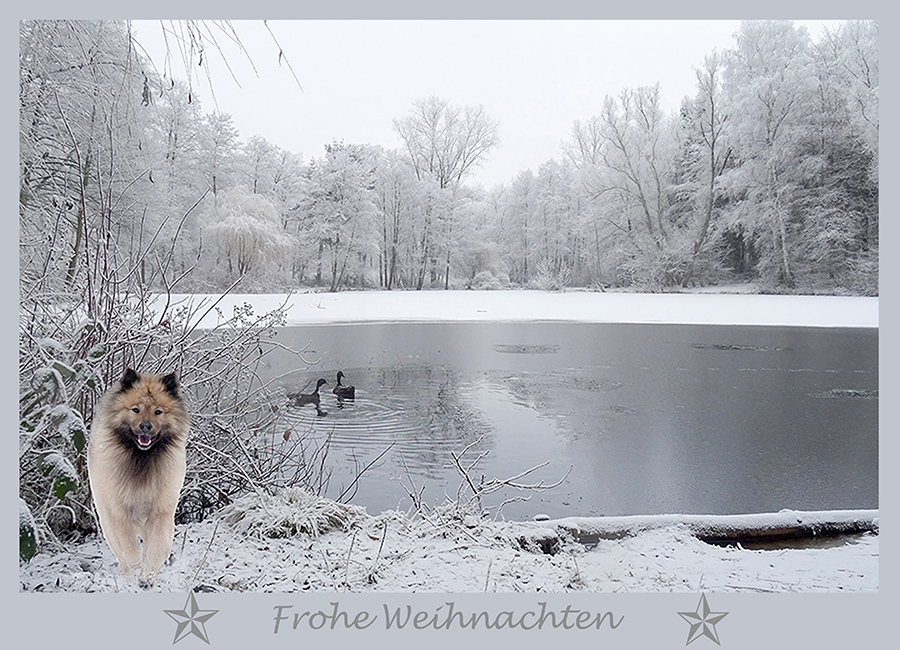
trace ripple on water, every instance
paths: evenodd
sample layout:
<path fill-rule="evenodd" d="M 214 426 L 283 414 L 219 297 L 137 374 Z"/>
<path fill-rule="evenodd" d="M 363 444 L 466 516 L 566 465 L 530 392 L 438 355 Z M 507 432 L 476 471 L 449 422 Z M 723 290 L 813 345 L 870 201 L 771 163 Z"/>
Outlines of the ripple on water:
<path fill-rule="evenodd" d="M 289 408 L 285 416 L 287 427 L 299 432 L 309 432 L 321 441 L 330 436 L 330 447 L 337 449 L 350 449 L 367 454 L 380 452 L 392 445 L 394 450 L 404 453 L 430 453 L 440 441 L 466 440 L 481 431 L 482 426 L 477 415 L 467 403 L 463 383 L 448 371 L 414 366 L 399 368 L 344 371 L 353 378 L 357 399 L 340 402 L 333 394 L 323 393 L 321 407 L 328 415 L 318 416 L 312 407 Z"/>
<path fill-rule="evenodd" d="M 554 344 L 538 344 L 534 345 L 524 344 L 497 344 L 492 347 L 497 353 L 516 354 L 556 354 L 559 350 L 561 346 Z"/>

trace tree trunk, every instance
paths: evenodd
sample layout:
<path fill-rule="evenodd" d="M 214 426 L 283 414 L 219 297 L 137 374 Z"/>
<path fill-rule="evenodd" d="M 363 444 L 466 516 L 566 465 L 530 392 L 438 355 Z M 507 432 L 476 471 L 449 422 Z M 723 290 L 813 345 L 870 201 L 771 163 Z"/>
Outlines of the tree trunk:
<path fill-rule="evenodd" d="M 86 203 L 85 198 L 90 175 L 90 171 L 92 156 L 90 149 L 89 149 L 86 156 L 81 181 L 81 186 L 79 189 L 81 197 L 76 218 L 75 233 L 75 239 L 73 245 L 73 252 L 68 265 L 66 277 L 66 284 L 70 286 L 74 283 L 77 272 L 77 263 L 81 250 L 81 246 L 85 227 L 86 209 Z"/>

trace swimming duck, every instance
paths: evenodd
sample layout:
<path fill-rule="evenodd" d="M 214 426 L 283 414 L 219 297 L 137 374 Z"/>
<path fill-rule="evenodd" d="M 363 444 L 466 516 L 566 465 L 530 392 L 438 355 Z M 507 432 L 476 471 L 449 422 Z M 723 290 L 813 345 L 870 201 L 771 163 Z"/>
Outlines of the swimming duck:
<path fill-rule="evenodd" d="M 311 394 L 297 393 L 287 393 L 287 397 L 291 402 L 293 406 L 302 406 L 310 404 L 315 405 L 318 411 L 320 400 L 319 390 L 322 385 L 327 384 L 327 382 L 324 378 L 320 378 L 317 382 L 315 390 Z"/>
<path fill-rule="evenodd" d="M 337 380 L 336 385 L 332 392 L 340 399 L 344 399 L 355 400 L 355 387 L 342 385 L 341 381 L 344 376 L 343 371 L 338 371 L 336 376 Z"/>

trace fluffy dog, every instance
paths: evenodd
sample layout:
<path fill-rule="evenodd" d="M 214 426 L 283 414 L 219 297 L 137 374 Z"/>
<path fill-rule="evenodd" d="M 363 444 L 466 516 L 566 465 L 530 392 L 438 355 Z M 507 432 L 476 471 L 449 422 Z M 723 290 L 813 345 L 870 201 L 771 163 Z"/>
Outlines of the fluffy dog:
<path fill-rule="evenodd" d="M 185 477 L 186 463 L 185 447 L 189 431 L 189 419 L 175 374 L 162 375 L 140 374 L 129 368 L 120 381 L 109 388 L 98 404 L 92 424 L 88 452 L 88 466 L 90 485 L 104 536 L 117 559 L 122 573 L 128 581 L 133 580 L 135 569 L 140 567 L 139 584 L 144 590 L 153 586 L 158 572 L 171 553 L 174 534 L 174 514 Z"/>

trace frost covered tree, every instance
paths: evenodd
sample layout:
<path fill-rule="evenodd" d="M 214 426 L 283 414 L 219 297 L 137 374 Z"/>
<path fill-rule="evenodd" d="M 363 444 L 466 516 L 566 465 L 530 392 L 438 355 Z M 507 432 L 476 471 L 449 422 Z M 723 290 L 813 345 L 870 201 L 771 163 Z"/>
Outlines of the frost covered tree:
<path fill-rule="evenodd" d="M 305 191 L 306 185 L 305 174 L 306 168 L 300 156 L 292 152 L 279 148 L 273 168 L 271 195 L 281 213 L 283 226 L 288 230 L 290 218 L 299 210 L 301 197 Z"/>
<path fill-rule="evenodd" d="M 495 220 L 492 228 L 495 238 L 507 253 L 510 266 L 510 277 L 513 282 L 523 285 L 528 283 L 533 267 L 533 249 L 530 238 L 532 222 L 537 203 L 537 186 L 534 173 L 529 169 L 519 173 L 509 186 L 503 188 L 498 200 L 498 207 L 495 213 Z"/>
<path fill-rule="evenodd" d="M 415 101 L 409 115 L 393 120 L 394 129 L 403 141 L 406 151 L 419 179 L 432 178 L 440 191 L 451 192 L 450 200 L 440 202 L 450 208 L 433 214 L 430 231 L 441 239 L 425 244 L 432 254 L 438 254 L 437 247 L 444 262 L 442 273 L 436 266 L 432 266 L 432 276 L 444 275 L 444 289 L 449 287 L 452 251 L 454 246 L 456 212 L 453 205 L 453 193 L 473 170 L 482 164 L 488 153 L 499 144 L 499 122 L 488 116 L 482 106 L 455 107 L 444 99 L 433 96 Z"/>
<path fill-rule="evenodd" d="M 199 147 L 199 162 L 205 172 L 209 189 L 215 194 L 221 189 L 234 185 L 237 181 L 237 155 L 239 134 L 231 115 L 215 111 L 206 115 L 203 121 L 203 127 L 199 131 L 200 140 Z"/>
<path fill-rule="evenodd" d="M 719 179 L 728 163 L 731 151 L 726 140 L 728 115 L 722 106 L 722 88 L 723 60 L 717 51 L 706 56 L 702 67 L 695 70 L 697 81 L 697 95 L 689 116 L 697 149 L 697 184 L 693 191 L 692 212 L 698 216 L 691 225 L 691 240 L 690 261 L 682 281 L 685 286 L 691 280 L 696 263 L 707 244 L 715 213 Z"/>
<path fill-rule="evenodd" d="M 872 45 L 875 36 L 859 23 L 844 25 L 845 40 L 833 34 L 816 48 L 805 31 L 788 22 L 744 22 L 726 68 L 726 94 L 733 122 L 729 129 L 737 159 L 723 179 L 730 196 L 728 215 L 748 229 L 760 254 L 758 269 L 764 282 L 794 290 L 817 290 L 821 287 L 854 286 L 857 278 L 867 277 L 865 284 L 873 285 L 872 258 L 878 251 L 873 226 L 877 221 L 877 149 L 874 144 L 872 116 L 877 102 L 877 62 Z"/>
<path fill-rule="evenodd" d="M 149 182 L 142 189 L 146 190 L 142 223 L 136 238 L 139 250 L 149 243 L 153 257 L 167 257 L 172 243 L 170 269 L 183 276 L 196 260 L 199 245 L 199 226 L 190 208 L 209 190 L 209 182 L 204 165 L 206 133 L 206 123 L 198 100 L 189 101 L 189 89 L 184 83 L 177 81 L 166 86 L 151 85 L 150 103 L 146 110 L 146 142 L 143 147 L 148 152 L 149 164 L 148 176 Z M 148 269 L 149 257 L 141 260 L 141 274 L 145 282 L 151 273 Z"/>
<path fill-rule="evenodd" d="M 492 193 L 492 206 L 484 230 L 505 250 L 504 273 L 509 273 L 509 279 L 524 286 L 535 286 L 541 288 L 561 288 L 570 282 L 580 271 L 578 222 L 580 206 L 575 169 L 566 159 L 562 162 L 552 159 L 543 163 L 536 174 L 530 170 L 519 173 L 513 181 Z"/>
<path fill-rule="evenodd" d="M 482 106 L 455 107 L 444 99 L 435 96 L 415 101 L 409 115 L 394 120 L 394 129 L 402 139 L 411 162 L 419 178 L 430 176 L 436 179 L 441 190 L 459 184 L 464 178 L 483 162 L 487 154 L 499 144 L 499 123 L 488 116 Z"/>
<path fill-rule="evenodd" d="M 467 210 L 471 215 L 459 253 L 459 263 L 457 269 L 466 288 L 477 289 L 508 289 L 511 285 L 509 259 L 499 236 L 502 232 L 503 207 L 502 200 L 505 188 L 500 186 L 489 192 L 473 191 L 467 202 Z"/>
<path fill-rule="evenodd" d="M 25 21 L 20 24 L 20 254 L 20 262 L 24 277 L 57 285 L 62 280 L 70 287 L 83 280 L 90 262 L 87 258 L 90 233 L 105 219 L 113 219 L 130 235 L 136 214 L 111 209 L 120 200 L 132 206 L 134 193 L 145 176 L 148 163 L 141 146 L 140 114 L 146 107 L 147 88 L 125 24 L 106 21 Z"/>
<path fill-rule="evenodd" d="M 579 204 L 574 185 L 574 169 L 568 164 L 550 160 L 540 166 L 536 180 L 535 208 L 530 226 L 532 246 L 537 258 L 537 273 L 532 279 L 542 288 L 562 289 L 577 275 L 579 258 L 578 250 L 577 223 Z"/>
<path fill-rule="evenodd" d="M 207 183 L 203 176 L 202 154 L 203 150 L 204 117 L 197 100 L 188 101 L 189 89 L 183 82 L 176 81 L 168 88 L 153 96 L 152 103 L 154 110 L 152 125 L 153 141 L 149 144 L 154 150 L 154 156 L 159 162 L 154 174 L 154 182 L 159 182 L 172 203 L 182 202 L 199 190 L 206 190 Z"/>
<path fill-rule="evenodd" d="M 597 196 L 612 192 L 624 200 L 629 209 L 626 218 L 629 232 L 636 233 L 635 238 L 641 240 L 639 246 L 645 249 L 653 247 L 661 251 L 669 231 L 666 219 L 666 189 L 668 166 L 671 162 L 671 151 L 668 146 L 665 119 L 659 101 L 659 85 L 652 87 L 641 87 L 623 90 L 617 100 L 607 96 L 601 114 L 603 129 L 603 160 L 613 182 L 597 187 L 595 191 Z"/>
<path fill-rule="evenodd" d="M 671 123 L 661 108 L 658 86 L 624 89 L 617 97 L 606 96 L 599 115 L 585 124 L 575 123 L 572 139 L 565 148 L 569 157 L 576 160 L 587 202 L 595 204 L 585 208 L 597 221 L 595 239 L 611 240 L 605 247 L 613 251 L 617 273 L 627 283 L 638 283 L 655 287 L 672 285 L 678 276 L 677 257 L 672 258 L 673 226 L 670 222 L 670 191 L 676 142 Z"/>
<path fill-rule="evenodd" d="M 375 256 L 376 237 L 374 181 L 377 156 L 377 150 L 369 146 L 334 143 L 326 146 L 326 155 L 310 164 L 307 173 L 307 191 L 299 207 L 303 215 L 301 225 L 304 236 L 315 246 L 316 284 L 323 284 L 327 273 L 329 291 L 338 291 L 351 282 L 359 286 L 365 283 L 367 266 Z"/>
<path fill-rule="evenodd" d="M 847 21 L 833 31 L 826 30 L 824 38 L 817 46 L 817 62 L 820 67 L 819 77 L 832 95 L 833 124 L 841 124 L 860 138 L 867 150 L 873 154 L 874 162 L 870 173 L 877 174 L 878 166 L 877 162 L 879 125 L 879 92 L 878 21 Z"/>
<path fill-rule="evenodd" d="M 823 190 L 814 200 L 808 201 L 808 209 L 818 215 L 804 251 L 813 264 L 833 282 L 854 291 L 870 293 L 877 287 L 878 259 L 878 89 L 878 24 L 873 21 L 849 21 L 833 32 L 828 32 L 816 48 L 816 65 L 819 84 L 818 95 L 822 116 L 818 123 L 820 137 L 821 163 L 818 180 Z"/>
<path fill-rule="evenodd" d="M 597 168 L 603 163 L 603 151 L 604 135 L 601 119 L 597 116 L 593 116 L 584 122 L 575 119 L 571 132 L 571 139 L 563 143 L 562 150 L 564 154 L 576 167 L 585 168 Z"/>
<path fill-rule="evenodd" d="M 286 278 L 286 265 L 293 242 L 282 227 L 280 215 L 271 200 L 260 194 L 254 193 L 238 186 L 207 197 L 203 220 L 207 234 L 217 253 L 217 259 L 227 270 L 227 283 L 246 278 L 251 287 L 271 286 L 271 280 L 284 282 Z"/>
<path fill-rule="evenodd" d="M 242 148 L 241 167 L 242 182 L 251 192 L 264 194 L 272 191 L 274 187 L 276 174 L 279 166 L 280 148 L 258 135 L 253 135 Z"/>
<path fill-rule="evenodd" d="M 389 290 L 398 285 L 403 286 L 411 283 L 412 279 L 408 274 L 408 268 L 406 251 L 411 244 L 414 222 L 424 209 L 422 185 L 417 179 L 414 171 L 407 159 L 399 153 L 388 151 L 381 156 L 375 175 L 375 202 L 379 223 L 379 285 Z"/>
<path fill-rule="evenodd" d="M 809 168 L 801 164 L 801 151 L 806 144 L 815 100 L 815 79 L 808 35 L 803 29 L 795 28 L 791 22 L 759 22 L 745 21 L 737 34 L 737 45 L 730 53 L 726 72 L 729 112 L 734 115 L 733 134 L 740 164 L 730 175 L 734 190 L 743 194 L 738 216 L 758 234 L 762 249 L 761 270 L 767 281 L 795 286 L 796 233 L 800 224 L 795 211 Z"/>
<path fill-rule="evenodd" d="M 410 243 L 406 251 L 406 265 L 411 271 L 413 285 L 418 291 L 427 286 L 435 286 L 439 279 L 439 262 L 446 240 L 442 239 L 442 233 L 446 233 L 445 225 L 449 219 L 448 214 L 453 210 L 453 191 L 440 188 L 435 179 L 427 177 L 418 181 L 419 190 L 421 198 L 420 209 L 412 223 Z"/>

